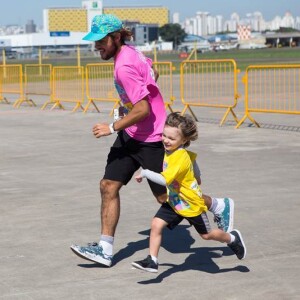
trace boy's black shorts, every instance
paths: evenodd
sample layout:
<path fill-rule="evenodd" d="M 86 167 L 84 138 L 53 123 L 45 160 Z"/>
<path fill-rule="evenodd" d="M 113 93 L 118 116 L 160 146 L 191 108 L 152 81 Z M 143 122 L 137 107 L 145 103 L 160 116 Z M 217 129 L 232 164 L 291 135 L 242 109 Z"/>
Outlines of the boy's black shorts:
<path fill-rule="evenodd" d="M 206 212 L 194 217 L 184 217 L 176 213 L 168 203 L 166 202 L 167 203 L 163 203 L 159 210 L 157 212 L 155 216 L 155 217 L 159 218 L 163 220 L 168 224 L 167 227 L 171 230 L 175 228 L 183 219 L 186 219 L 190 224 L 191 225 L 195 227 L 196 231 L 200 234 L 205 234 L 210 233 L 211 229 L 208 218 Z"/>
<path fill-rule="evenodd" d="M 118 136 L 111 148 L 107 160 L 107 164 L 105 170 L 104 179 L 122 182 L 125 186 L 129 182 L 136 171 L 141 167 L 158 173 L 162 172 L 164 152 L 164 148 L 162 142 L 141 142 L 131 138 L 124 130 L 118 131 Z M 148 181 L 153 194 L 157 196 L 166 193 L 166 187 L 157 184 L 150 181 Z"/>

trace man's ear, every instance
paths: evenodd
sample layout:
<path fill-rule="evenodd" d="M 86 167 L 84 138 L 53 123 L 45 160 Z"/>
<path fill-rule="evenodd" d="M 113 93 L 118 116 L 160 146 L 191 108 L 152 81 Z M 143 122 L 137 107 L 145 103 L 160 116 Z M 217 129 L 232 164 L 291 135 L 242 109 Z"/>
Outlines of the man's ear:
<path fill-rule="evenodd" d="M 114 35 L 114 38 L 115 42 L 120 43 L 121 43 L 121 33 L 120 32 L 116 32 Z"/>

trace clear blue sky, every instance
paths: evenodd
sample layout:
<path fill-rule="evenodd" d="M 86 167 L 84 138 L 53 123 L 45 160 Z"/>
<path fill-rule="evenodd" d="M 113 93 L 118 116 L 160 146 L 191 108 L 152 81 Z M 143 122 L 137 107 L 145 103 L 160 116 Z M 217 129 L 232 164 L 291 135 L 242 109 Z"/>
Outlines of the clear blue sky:
<path fill-rule="evenodd" d="M 290 11 L 294 17 L 300 15 L 300 0 L 251 0 L 247 1 L 235 0 L 208 0 L 204 1 L 198 0 L 126 0 L 103 0 L 103 7 L 120 6 L 164 6 L 169 8 L 171 17 L 174 12 L 179 12 L 181 21 L 186 17 L 191 17 L 195 16 L 195 11 L 205 11 L 209 12 L 213 15 L 222 14 L 227 20 L 232 12 L 237 12 L 241 17 L 245 17 L 246 13 L 257 11 L 262 12 L 264 17 L 267 21 L 273 19 L 276 15 L 283 16 L 286 11 Z M 19 0 L 15 1 L 11 0 L 0 0 L 1 7 L 0 10 L 0 25 L 17 24 L 22 25 L 26 24 L 28 20 L 33 20 L 38 25 L 42 25 L 43 13 L 43 8 L 64 7 L 81 7 L 81 0 Z"/>

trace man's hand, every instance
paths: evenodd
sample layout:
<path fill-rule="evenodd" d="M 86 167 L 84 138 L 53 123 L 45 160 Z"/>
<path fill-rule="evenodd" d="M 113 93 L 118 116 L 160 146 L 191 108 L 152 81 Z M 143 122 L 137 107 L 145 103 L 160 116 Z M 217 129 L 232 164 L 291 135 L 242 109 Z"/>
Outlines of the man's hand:
<path fill-rule="evenodd" d="M 103 136 L 107 136 L 111 134 L 110 127 L 109 129 L 109 124 L 103 123 L 98 123 L 100 124 L 96 124 L 93 128 L 93 133 L 96 138 L 99 138 Z"/>

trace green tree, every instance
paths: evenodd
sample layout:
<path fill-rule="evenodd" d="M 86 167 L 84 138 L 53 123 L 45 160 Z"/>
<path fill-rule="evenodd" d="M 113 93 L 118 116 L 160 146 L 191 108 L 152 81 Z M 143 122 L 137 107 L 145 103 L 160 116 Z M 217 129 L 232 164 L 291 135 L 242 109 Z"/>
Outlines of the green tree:
<path fill-rule="evenodd" d="M 300 31 L 294 28 L 288 27 L 281 27 L 277 30 L 274 31 L 277 32 L 282 33 L 286 32 L 290 33 L 291 32 L 298 32 Z"/>
<path fill-rule="evenodd" d="M 164 41 L 173 42 L 173 46 L 176 48 L 177 46 L 181 44 L 181 43 L 184 39 L 186 35 L 185 31 L 183 30 L 179 24 L 165 24 L 165 25 L 159 28 L 159 34 Z"/>

